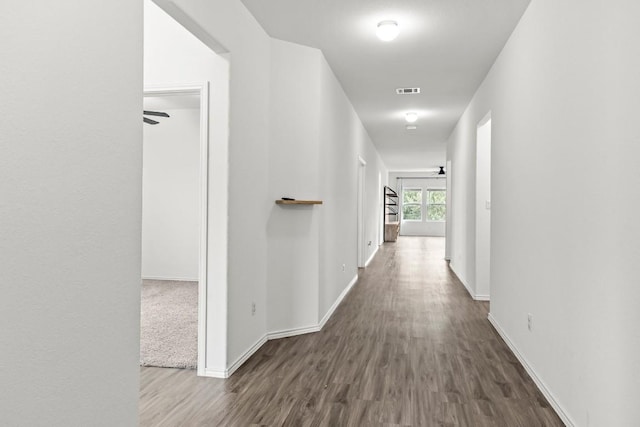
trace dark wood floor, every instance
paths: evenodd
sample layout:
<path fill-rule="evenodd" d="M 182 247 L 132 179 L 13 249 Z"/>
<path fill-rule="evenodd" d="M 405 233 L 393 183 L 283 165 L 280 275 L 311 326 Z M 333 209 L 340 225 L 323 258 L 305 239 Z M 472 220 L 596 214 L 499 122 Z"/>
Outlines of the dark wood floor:
<path fill-rule="evenodd" d="M 142 426 L 388 426 L 563 426 L 561 422 L 517 360 L 487 321 L 488 303 L 474 302 L 443 261 L 443 238 L 406 237 L 382 246 L 378 254 L 321 332 L 268 342 L 228 380 L 195 377 L 195 371 L 161 368 L 141 368 L 140 422 Z"/>

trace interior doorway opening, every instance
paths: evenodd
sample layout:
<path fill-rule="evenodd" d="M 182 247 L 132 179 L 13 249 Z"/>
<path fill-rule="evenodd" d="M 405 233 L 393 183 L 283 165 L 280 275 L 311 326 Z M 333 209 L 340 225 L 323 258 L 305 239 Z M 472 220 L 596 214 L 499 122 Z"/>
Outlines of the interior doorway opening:
<path fill-rule="evenodd" d="M 490 269 L 491 247 L 491 134 L 492 127 L 490 111 L 479 123 L 477 129 L 476 164 L 476 266 L 476 299 L 489 301 L 490 297 Z"/>
<path fill-rule="evenodd" d="M 366 250 L 367 246 L 365 243 L 365 220 L 364 216 L 365 206 L 366 176 L 366 162 L 362 157 L 358 157 L 357 194 L 357 268 L 364 268 L 366 261 Z"/>
<path fill-rule="evenodd" d="M 152 366 L 196 369 L 199 375 L 203 374 L 206 348 L 207 236 L 208 154 L 208 83 L 145 88 L 144 96 L 145 117 L 153 121 L 145 120 L 143 140 L 143 183 L 142 254 L 141 365 Z"/>
<path fill-rule="evenodd" d="M 446 165 L 446 190 L 447 188 L 445 227 L 445 260 L 451 261 L 451 247 L 452 225 L 452 172 L 452 164 L 451 160 L 447 160 Z"/>

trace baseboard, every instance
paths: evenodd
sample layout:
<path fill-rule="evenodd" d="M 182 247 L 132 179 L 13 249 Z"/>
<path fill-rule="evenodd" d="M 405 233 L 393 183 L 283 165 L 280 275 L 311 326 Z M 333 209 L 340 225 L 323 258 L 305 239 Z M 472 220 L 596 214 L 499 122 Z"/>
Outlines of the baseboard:
<path fill-rule="evenodd" d="M 143 279 L 141 280 L 148 280 L 169 281 L 176 281 L 193 282 L 197 282 L 200 280 L 197 278 L 186 278 L 166 277 L 159 277 L 145 276 L 141 278 Z"/>
<path fill-rule="evenodd" d="M 369 258 L 365 263 L 365 267 L 367 267 L 371 262 L 374 258 L 378 251 L 379 247 L 380 246 L 376 246 L 375 250 L 374 251 Z"/>
<path fill-rule="evenodd" d="M 346 287 L 340 295 L 329 309 L 325 315 L 320 321 L 318 326 L 320 331 L 329 319 L 333 314 L 342 301 L 357 282 L 359 276 L 356 274 L 349 284 Z"/>
<path fill-rule="evenodd" d="M 554 410 L 567 427 L 573 427 L 576 425 L 563 408 L 556 398 L 526 359 L 518 350 L 517 348 L 490 312 L 488 316 L 488 320 L 522 365 L 523 366 L 538 388 L 548 401 Z"/>
<path fill-rule="evenodd" d="M 204 373 L 199 376 L 214 378 L 223 378 L 223 379 L 228 377 L 226 374 L 226 370 L 221 370 L 204 368 Z"/>
<path fill-rule="evenodd" d="M 267 333 L 267 340 L 279 339 L 284 338 L 316 332 L 320 331 L 319 325 L 312 325 L 312 326 L 296 328 L 284 330 L 273 332 Z"/>
<path fill-rule="evenodd" d="M 449 261 L 449 266 L 451 270 L 463 285 L 472 299 L 476 301 L 490 301 L 490 295 L 482 295 L 476 294 L 474 293 L 466 282 L 466 281 L 462 276 L 457 273 L 454 265 Z"/>
<path fill-rule="evenodd" d="M 240 356 L 236 360 L 230 367 L 223 371 L 210 369 L 205 369 L 205 376 L 219 378 L 228 378 L 259 349 L 269 340 L 285 338 L 309 333 L 318 332 L 321 330 L 345 297 L 358 280 L 357 274 L 343 291 L 320 322 L 318 325 L 290 329 L 267 333 L 263 336 Z"/>
<path fill-rule="evenodd" d="M 248 349 L 241 355 L 236 359 L 236 361 L 227 368 L 224 373 L 225 374 L 224 378 L 228 378 L 258 350 L 269 340 L 266 333 Z"/>
<path fill-rule="evenodd" d="M 463 277 L 457 273 L 456 269 L 453 263 L 449 261 L 449 268 L 463 285 L 471 297 L 471 298 L 475 300 L 475 294 L 467 284 Z"/>

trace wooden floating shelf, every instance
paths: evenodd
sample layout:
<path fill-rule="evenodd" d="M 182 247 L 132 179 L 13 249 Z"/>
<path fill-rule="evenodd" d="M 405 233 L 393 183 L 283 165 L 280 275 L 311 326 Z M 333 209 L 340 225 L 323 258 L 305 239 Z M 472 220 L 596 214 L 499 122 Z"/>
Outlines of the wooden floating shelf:
<path fill-rule="evenodd" d="M 323 204 L 323 201 L 313 200 L 276 200 L 275 203 L 281 205 L 312 205 Z"/>

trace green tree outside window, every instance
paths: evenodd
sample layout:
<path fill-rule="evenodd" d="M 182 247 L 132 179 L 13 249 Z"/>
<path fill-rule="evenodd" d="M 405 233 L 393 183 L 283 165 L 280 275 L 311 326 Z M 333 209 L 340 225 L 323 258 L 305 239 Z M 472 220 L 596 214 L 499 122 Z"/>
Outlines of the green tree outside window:
<path fill-rule="evenodd" d="M 422 189 L 403 189 L 403 197 L 402 216 L 403 220 L 420 221 L 422 220 Z"/>
<path fill-rule="evenodd" d="M 428 190 L 427 195 L 427 220 L 432 221 L 445 221 L 446 215 L 446 190 Z"/>

